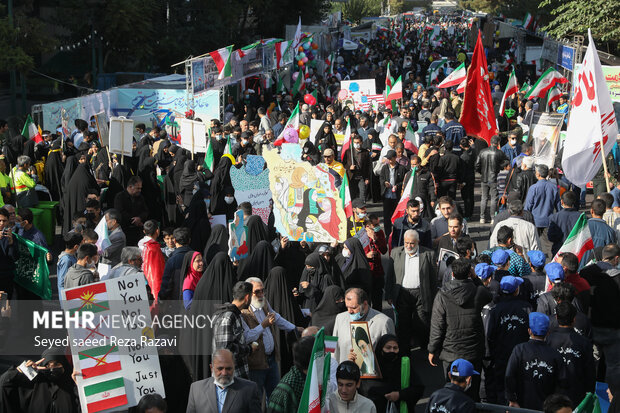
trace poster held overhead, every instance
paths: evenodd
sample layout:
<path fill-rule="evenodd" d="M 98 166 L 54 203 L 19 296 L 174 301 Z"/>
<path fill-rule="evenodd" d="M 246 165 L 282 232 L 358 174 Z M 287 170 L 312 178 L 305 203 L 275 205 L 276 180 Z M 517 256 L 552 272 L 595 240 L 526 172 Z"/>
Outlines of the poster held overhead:
<path fill-rule="evenodd" d="M 109 138 L 110 132 L 107 115 L 104 111 L 95 115 L 96 124 L 100 141 L 102 146 L 109 146 Z"/>
<path fill-rule="evenodd" d="M 132 119 L 128 119 L 124 117 L 111 117 L 110 120 L 109 149 L 110 152 L 120 155 L 132 156 L 133 148 L 133 136 L 134 122 Z"/>
<path fill-rule="evenodd" d="M 180 126 L 181 140 L 181 147 L 189 151 L 193 154 L 197 152 L 206 153 L 207 149 L 206 144 L 206 126 L 203 122 L 186 119 L 177 119 Z"/>

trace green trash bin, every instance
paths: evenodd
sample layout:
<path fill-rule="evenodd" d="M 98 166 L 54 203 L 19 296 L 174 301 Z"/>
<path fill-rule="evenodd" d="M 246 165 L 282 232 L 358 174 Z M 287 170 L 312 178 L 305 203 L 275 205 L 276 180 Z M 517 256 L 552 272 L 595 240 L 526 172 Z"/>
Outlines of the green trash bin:
<path fill-rule="evenodd" d="M 36 214 L 34 217 L 35 225 L 44 235 L 49 246 L 53 246 L 56 226 L 56 209 L 59 203 L 56 201 L 40 201 L 38 206 L 35 208 L 31 208 L 34 216 L 36 209 L 41 212 L 38 223 Z"/>
<path fill-rule="evenodd" d="M 46 220 L 46 210 L 38 208 L 32 207 L 28 209 L 30 209 L 33 215 L 33 223 L 36 228 L 38 228 L 45 236 Z M 18 213 L 19 215 L 19 211 L 18 209 Z M 46 239 L 47 241 L 47 237 L 46 235 Z M 49 246 L 49 242 L 48 240 L 48 244 Z"/>

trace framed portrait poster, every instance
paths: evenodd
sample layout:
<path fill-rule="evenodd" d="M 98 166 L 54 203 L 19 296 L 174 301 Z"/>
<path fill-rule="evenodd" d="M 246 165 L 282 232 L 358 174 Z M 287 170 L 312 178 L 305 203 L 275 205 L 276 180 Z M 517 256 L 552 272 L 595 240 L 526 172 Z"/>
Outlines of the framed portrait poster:
<path fill-rule="evenodd" d="M 368 324 L 368 322 L 350 322 L 352 348 L 356 355 L 356 359 L 355 362 L 361 370 L 361 379 L 370 378 L 381 378 L 381 375 L 379 367 L 373 348 L 373 344 L 371 341 Z"/>

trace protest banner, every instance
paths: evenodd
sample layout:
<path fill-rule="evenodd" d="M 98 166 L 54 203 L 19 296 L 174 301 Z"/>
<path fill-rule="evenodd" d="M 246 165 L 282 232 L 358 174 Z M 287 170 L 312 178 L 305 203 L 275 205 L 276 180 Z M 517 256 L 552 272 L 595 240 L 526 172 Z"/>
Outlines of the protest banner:
<path fill-rule="evenodd" d="M 197 152 L 206 153 L 207 150 L 206 145 L 206 126 L 203 122 L 187 119 L 177 119 L 180 127 L 181 141 L 181 147 L 190 151 L 193 156 Z"/>
<path fill-rule="evenodd" d="M 236 210 L 233 220 L 229 225 L 229 238 L 228 242 L 229 250 L 229 255 L 232 261 L 238 261 L 247 257 L 248 256 L 247 235 L 248 229 L 244 222 L 243 210 Z"/>
<path fill-rule="evenodd" d="M 133 156 L 133 139 L 134 121 L 121 116 L 121 117 L 110 117 L 109 142 L 109 152 L 121 155 Z"/>
<path fill-rule="evenodd" d="M 264 151 L 263 155 L 269 166 L 269 178 L 270 186 L 273 197 L 273 210 L 275 218 L 275 226 L 282 236 L 286 236 L 295 241 L 305 240 L 309 242 L 331 242 L 335 240 L 343 241 L 347 238 L 346 233 L 346 218 L 338 190 L 335 185 L 335 179 L 326 164 L 321 164 L 313 166 L 306 162 L 300 162 L 298 157 L 288 156 L 284 147 L 290 145 L 300 147 L 296 144 L 284 144 L 281 155 L 275 150 Z"/>
<path fill-rule="evenodd" d="M 230 174 L 231 182 L 235 190 L 235 198 L 238 204 L 249 201 L 252 206 L 252 213 L 261 217 L 264 223 L 267 224 L 270 212 L 270 203 L 272 195 L 269 185 L 269 169 L 264 169 L 265 161 L 262 156 L 252 155 L 248 155 L 246 164 L 241 168 L 230 168 Z"/>
<path fill-rule="evenodd" d="M 620 66 L 615 66 L 601 65 L 606 84 L 610 94 L 612 102 L 620 102 Z M 579 83 L 575 78 L 575 75 L 578 75 L 581 71 L 582 63 L 577 63 L 573 72 L 573 87 Z M 572 95 L 574 96 L 574 92 Z"/>
<path fill-rule="evenodd" d="M 544 112 L 534 112 L 530 125 L 529 134 L 529 138 L 533 146 L 533 154 L 536 164 L 545 164 L 550 168 L 554 167 L 555 157 L 558 147 L 560 131 L 564 117 L 564 114 Z"/>
<path fill-rule="evenodd" d="M 204 59 L 199 59 L 192 62 L 192 94 L 199 94 L 205 90 L 205 78 L 204 63 Z"/>
<path fill-rule="evenodd" d="M 79 314 L 78 323 L 70 323 L 68 328 L 73 364 L 79 373 L 76 378 L 82 412 L 96 412 L 123 409 L 135 406 L 144 395 L 155 393 L 165 396 L 157 349 L 152 340 L 153 336 L 145 278 L 141 275 L 117 278 L 63 290 L 61 294 L 63 309 L 71 315 Z M 91 313 L 94 318 L 91 325 L 85 321 L 84 313 Z"/>
<path fill-rule="evenodd" d="M 52 290 L 51 283 L 49 279 L 49 270 L 46 258 L 48 250 L 30 240 L 23 238 L 14 233 L 14 242 L 16 243 L 19 253 L 18 258 L 15 263 L 14 282 L 24 288 L 45 300 L 52 300 Z"/>
<path fill-rule="evenodd" d="M 322 126 L 325 122 L 324 120 L 315 119 L 311 119 L 310 130 L 310 134 L 309 138 L 308 138 L 310 142 L 314 143 L 315 138 L 319 131 Z M 339 143 L 342 144 L 342 141 Z"/>

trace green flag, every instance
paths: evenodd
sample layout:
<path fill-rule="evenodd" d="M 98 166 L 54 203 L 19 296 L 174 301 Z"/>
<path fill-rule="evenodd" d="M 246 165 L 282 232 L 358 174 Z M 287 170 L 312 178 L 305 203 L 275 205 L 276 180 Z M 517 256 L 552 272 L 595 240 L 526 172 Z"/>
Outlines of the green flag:
<path fill-rule="evenodd" d="M 46 255 L 49 251 L 31 241 L 14 234 L 15 238 L 14 242 L 16 243 L 19 253 L 19 257 L 16 262 L 16 269 L 14 277 L 15 282 L 45 300 L 50 300 L 52 297 L 52 290 L 49 278 L 49 269 L 47 264 Z"/>
<path fill-rule="evenodd" d="M 598 395 L 588 392 L 586 396 L 576 409 L 575 408 L 574 413 L 601 413 L 601 409 L 599 404 Z"/>
<path fill-rule="evenodd" d="M 207 139 L 207 148 L 204 160 L 204 164 L 203 166 L 213 172 L 214 162 L 214 155 L 210 134 L 209 132 L 209 136 Z"/>
<path fill-rule="evenodd" d="M 298 93 L 302 93 L 302 92 L 305 88 L 305 77 L 304 70 L 300 69 L 298 73 L 297 79 L 294 82 L 291 92 L 292 96 L 295 97 Z"/>

